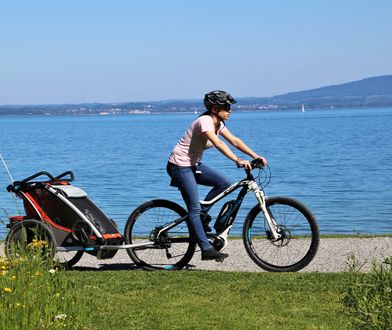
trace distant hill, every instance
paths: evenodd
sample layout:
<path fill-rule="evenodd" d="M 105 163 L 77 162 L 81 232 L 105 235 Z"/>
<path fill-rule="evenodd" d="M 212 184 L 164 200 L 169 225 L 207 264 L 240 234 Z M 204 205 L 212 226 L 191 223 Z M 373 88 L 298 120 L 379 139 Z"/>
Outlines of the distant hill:
<path fill-rule="evenodd" d="M 379 106 L 392 107 L 392 75 L 383 75 L 385 76 L 373 77 L 338 85 L 334 85 L 308 90 L 288 93 L 271 97 L 260 97 L 236 98 L 238 102 L 235 106 L 238 110 L 251 111 L 255 111 L 298 108 L 303 104 L 308 108 L 328 108 L 332 107 L 336 108 L 349 107 L 374 107 Z M 201 99 L 197 100 L 167 100 L 151 102 L 98 103 L 78 104 L 34 105 L 24 105 L 0 106 L 0 115 L 69 115 L 92 114 L 118 115 L 125 114 L 164 113 L 195 112 L 199 113 L 205 110 Z"/>
<path fill-rule="evenodd" d="M 268 98 L 263 98 L 263 102 L 284 106 L 292 106 L 304 104 L 309 107 L 333 107 L 376 106 L 392 106 L 392 75 L 383 75 L 385 76 L 373 77 L 343 84 L 329 86 L 303 91 L 293 92 Z"/>

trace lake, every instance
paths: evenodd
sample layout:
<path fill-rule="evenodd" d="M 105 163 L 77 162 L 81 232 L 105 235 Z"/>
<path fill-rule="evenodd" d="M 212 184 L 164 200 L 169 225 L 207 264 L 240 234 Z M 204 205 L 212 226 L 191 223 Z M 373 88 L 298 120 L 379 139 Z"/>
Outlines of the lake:
<path fill-rule="evenodd" d="M 374 108 L 370 109 L 345 109 L 271 112 L 233 113 L 227 124 L 231 132 L 243 139 L 248 145 L 268 159 L 272 174 L 272 181 L 266 189 L 267 196 L 288 195 L 303 201 L 317 217 L 322 234 L 346 233 L 377 234 L 392 233 L 392 192 L 391 186 L 392 154 L 392 108 Z M 167 158 L 176 143 L 197 115 L 193 114 L 102 116 L 0 116 L 0 152 L 5 159 L 15 180 L 20 180 L 38 171 L 46 170 L 56 175 L 71 169 L 76 177 L 74 184 L 87 191 L 91 199 L 110 217 L 117 221 L 122 233 L 129 214 L 140 204 L 152 198 L 167 198 L 184 205 L 178 191 L 169 185 L 169 179 L 165 170 Z M 241 179 L 244 173 L 214 148 L 205 152 L 203 161 L 211 166 L 219 168 L 233 181 Z M 14 199 L 4 190 L 10 181 L 4 166 L 0 163 L 0 208 L 15 216 L 17 212 Z M 246 198 L 231 233 L 241 234 L 243 220 L 256 201 L 250 193 Z M 0 223 L 0 239 L 6 236 L 6 227 Z M 211 215 L 218 214 L 223 201 L 212 209 Z M 0 219 L 6 221 L 6 213 L 0 210 Z M 202 196 L 208 192 L 205 188 L 200 188 Z"/>

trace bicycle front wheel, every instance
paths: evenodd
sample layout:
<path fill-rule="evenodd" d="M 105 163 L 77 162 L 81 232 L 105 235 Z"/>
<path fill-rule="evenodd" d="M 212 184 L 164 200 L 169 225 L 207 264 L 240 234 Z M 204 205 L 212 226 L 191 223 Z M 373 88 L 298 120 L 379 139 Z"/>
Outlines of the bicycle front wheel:
<path fill-rule="evenodd" d="M 175 203 L 167 200 L 153 200 L 143 204 L 134 210 L 127 222 L 125 228 L 125 240 L 126 244 L 150 243 L 150 245 L 141 247 L 129 248 L 127 251 L 130 257 L 136 265 L 147 270 L 175 270 L 180 269 L 187 265 L 194 255 L 196 243 L 191 234 L 190 223 L 186 220 L 181 221 L 170 229 L 160 233 L 161 228 L 175 220 L 179 220 L 188 214 L 182 207 Z"/>
<path fill-rule="evenodd" d="M 243 229 L 243 239 L 246 251 L 254 262 L 259 266 L 267 271 L 280 272 L 284 272 L 297 271 L 307 266 L 313 259 L 317 251 L 319 244 L 319 229 L 315 218 L 311 211 L 298 201 L 288 197 L 274 197 L 266 199 L 266 207 L 270 215 L 277 223 L 281 238 L 275 240 L 272 236 L 271 231 L 262 211 L 258 205 L 253 208 L 248 215 L 245 221 Z"/>

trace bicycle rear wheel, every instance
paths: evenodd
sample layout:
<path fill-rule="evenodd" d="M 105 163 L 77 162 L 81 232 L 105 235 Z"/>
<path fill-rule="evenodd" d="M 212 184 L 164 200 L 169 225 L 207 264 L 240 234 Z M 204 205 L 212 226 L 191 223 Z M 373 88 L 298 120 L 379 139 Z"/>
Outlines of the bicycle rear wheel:
<path fill-rule="evenodd" d="M 267 271 L 280 272 L 284 272 L 297 271 L 307 266 L 313 259 L 317 251 L 319 244 L 319 229 L 315 218 L 311 211 L 298 201 L 288 197 L 274 197 L 266 199 L 266 206 L 270 215 L 276 222 L 281 232 L 282 237 L 276 240 L 273 239 L 270 229 L 259 206 L 255 206 L 249 213 L 244 223 L 243 232 L 243 239 L 246 251 L 254 262 L 259 266 Z"/>
<path fill-rule="evenodd" d="M 127 221 L 124 235 L 126 244 L 145 243 L 155 242 L 153 245 L 143 247 L 127 249 L 128 254 L 136 265 L 147 270 L 175 270 L 180 269 L 187 265 L 192 258 L 195 251 L 196 243 L 192 237 L 190 225 L 186 219 L 169 230 L 157 235 L 164 225 L 181 218 L 188 214 L 182 207 L 175 203 L 167 200 L 151 200 L 136 208 Z"/>

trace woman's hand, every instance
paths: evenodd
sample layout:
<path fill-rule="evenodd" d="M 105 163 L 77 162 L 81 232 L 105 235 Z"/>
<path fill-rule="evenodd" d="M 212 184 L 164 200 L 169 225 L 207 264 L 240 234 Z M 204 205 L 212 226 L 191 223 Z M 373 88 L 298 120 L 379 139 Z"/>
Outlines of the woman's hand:
<path fill-rule="evenodd" d="M 250 162 L 246 160 L 243 160 L 239 158 L 235 161 L 238 167 L 244 167 L 247 169 L 251 170 L 252 168 L 252 166 Z M 263 166 L 266 165 L 267 165 L 267 159 L 263 157 L 256 154 L 254 158 L 254 160 L 260 160 Z"/>
<path fill-rule="evenodd" d="M 267 159 L 261 156 L 257 155 L 255 155 L 257 156 L 253 158 L 256 159 L 260 159 L 261 160 L 263 165 L 267 165 L 268 164 Z"/>
<path fill-rule="evenodd" d="M 236 165 L 239 167 L 243 167 L 250 170 L 252 169 L 251 163 L 247 160 L 239 159 L 236 160 Z"/>

